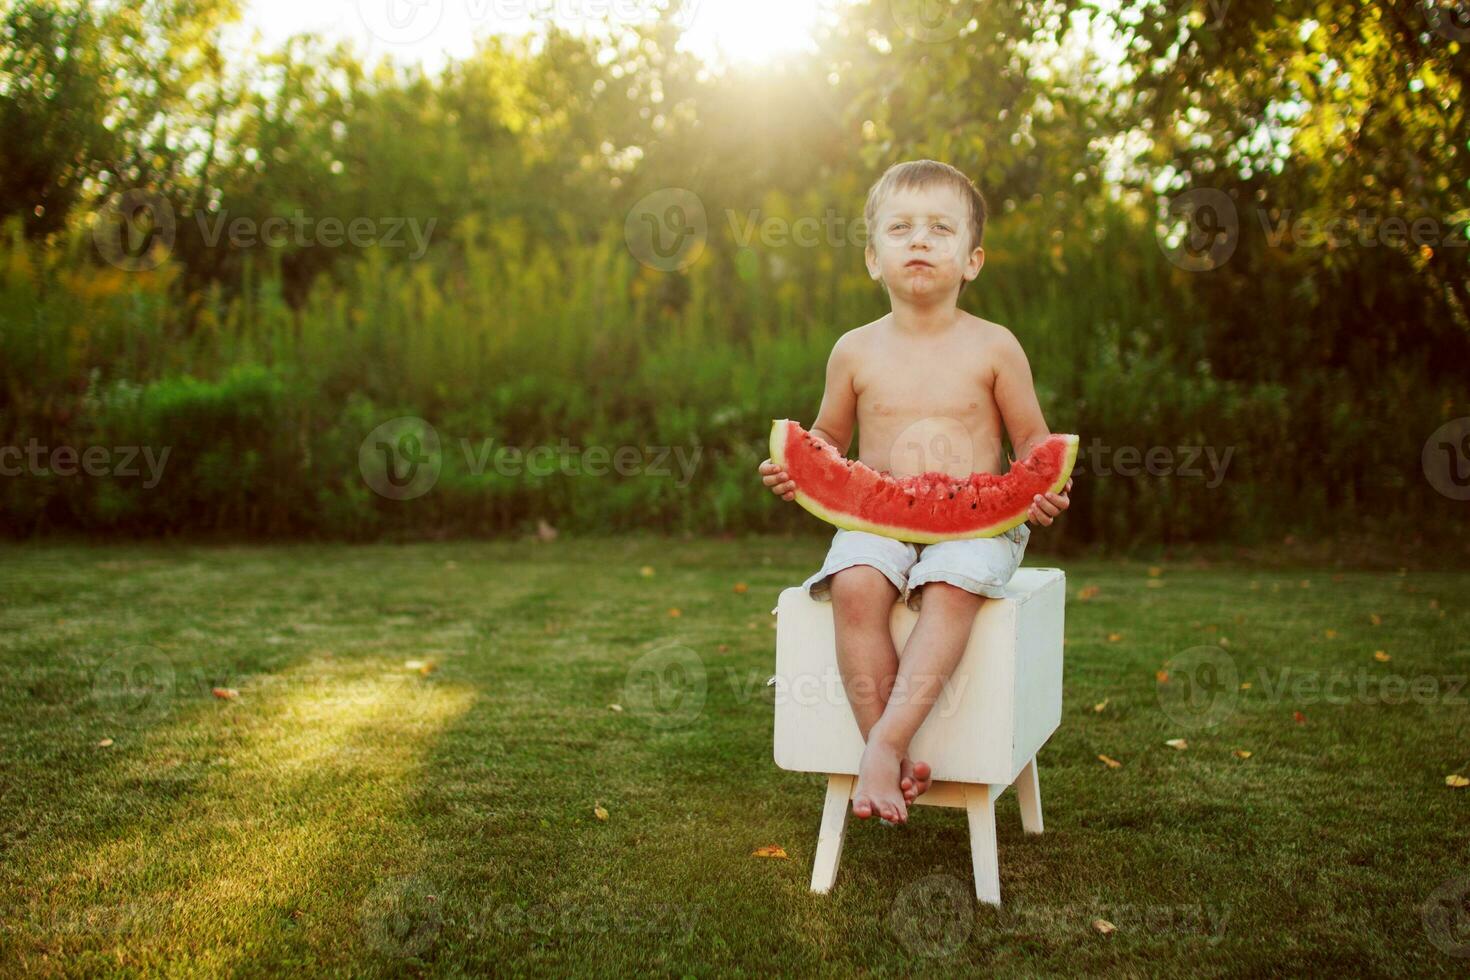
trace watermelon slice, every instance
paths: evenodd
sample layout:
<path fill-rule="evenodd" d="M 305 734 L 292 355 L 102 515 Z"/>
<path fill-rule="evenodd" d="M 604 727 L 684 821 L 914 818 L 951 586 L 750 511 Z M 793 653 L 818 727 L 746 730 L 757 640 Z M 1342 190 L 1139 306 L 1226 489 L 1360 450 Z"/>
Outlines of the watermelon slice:
<path fill-rule="evenodd" d="M 936 472 L 901 478 L 877 471 L 861 462 L 844 457 L 835 447 L 812 435 L 793 420 L 774 420 L 770 437 L 770 459 L 788 474 L 795 487 L 795 501 L 811 513 L 836 527 L 869 532 L 914 543 L 929 543 L 1000 535 L 1025 521 L 1034 495 L 1060 491 L 1068 482 L 1078 453 L 1078 435 L 1052 434 L 1005 474 L 975 473 L 964 479 Z"/>

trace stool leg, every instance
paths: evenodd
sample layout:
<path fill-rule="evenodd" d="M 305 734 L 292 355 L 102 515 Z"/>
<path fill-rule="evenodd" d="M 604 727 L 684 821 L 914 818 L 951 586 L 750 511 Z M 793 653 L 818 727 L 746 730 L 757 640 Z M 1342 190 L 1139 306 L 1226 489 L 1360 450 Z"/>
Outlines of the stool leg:
<path fill-rule="evenodd" d="M 994 806 L 997 788 L 986 784 L 966 784 L 964 788 L 970 835 L 977 900 L 1000 906 L 1000 892 Z"/>
<path fill-rule="evenodd" d="M 829 774 L 829 778 L 811 880 L 811 891 L 826 894 L 834 884 L 842 849 L 852 790 L 857 777 L 847 774 Z"/>
<path fill-rule="evenodd" d="M 1015 783 L 1023 828 L 1027 834 L 1042 834 L 1043 824 L 1036 759 L 1034 755 L 1020 773 Z"/>

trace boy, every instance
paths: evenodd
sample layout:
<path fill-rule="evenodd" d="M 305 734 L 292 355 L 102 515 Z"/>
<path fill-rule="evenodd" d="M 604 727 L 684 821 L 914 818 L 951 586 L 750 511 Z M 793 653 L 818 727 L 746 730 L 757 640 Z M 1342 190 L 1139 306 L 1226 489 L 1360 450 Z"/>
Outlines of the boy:
<path fill-rule="evenodd" d="M 875 469 L 903 476 L 935 469 L 960 478 L 977 471 L 1003 473 L 1002 425 L 1019 459 L 1048 436 L 1024 352 L 1010 330 L 957 309 L 957 296 L 982 268 L 985 201 L 970 180 L 948 164 L 922 160 L 894 165 L 873 185 L 865 206 L 867 270 L 891 296 L 892 313 L 839 337 L 828 360 L 825 392 L 811 433 L 847 453 L 855 421 L 860 430 L 859 459 Z M 1005 535 L 920 546 L 859 531 L 837 530 L 822 568 L 803 584 L 814 598 L 833 601 L 838 666 L 865 744 L 853 797 L 853 814 L 904 823 L 908 806 L 932 783 L 929 765 L 908 759 L 908 746 L 963 654 L 977 610 L 986 597 L 998 598 L 1020 562 L 1031 531 L 1024 523 Z M 900 596 L 921 614 L 899 660 L 889 629 L 891 606 Z M 1070 480 L 1062 493 L 1035 497 L 1027 519 L 1046 527 L 1069 505 Z M 794 483 L 767 458 L 759 467 L 764 484 L 781 499 L 794 500 Z"/>

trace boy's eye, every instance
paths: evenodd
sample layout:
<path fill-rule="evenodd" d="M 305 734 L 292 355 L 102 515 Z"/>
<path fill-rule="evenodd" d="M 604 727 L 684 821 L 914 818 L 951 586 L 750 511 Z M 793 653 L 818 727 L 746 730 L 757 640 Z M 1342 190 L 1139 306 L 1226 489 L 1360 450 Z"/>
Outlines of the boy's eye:
<path fill-rule="evenodd" d="M 897 222 L 890 226 L 890 231 L 900 231 L 905 230 L 910 226 L 905 222 Z"/>
<path fill-rule="evenodd" d="M 934 227 L 939 230 L 947 232 L 951 230 L 950 226 L 944 223 L 940 222 L 935 224 Z"/>

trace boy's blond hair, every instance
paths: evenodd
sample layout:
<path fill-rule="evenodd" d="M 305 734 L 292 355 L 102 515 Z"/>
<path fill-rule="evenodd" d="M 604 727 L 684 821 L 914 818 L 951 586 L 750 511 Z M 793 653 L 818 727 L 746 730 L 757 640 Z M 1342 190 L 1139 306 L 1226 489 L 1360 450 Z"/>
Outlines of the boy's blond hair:
<path fill-rule="evenodd" d="M 970 240 L 966 253 L 981 245 L 988 212 L 984 197 L 969 177 L 949 164 L 927 159 L 899 163 L 889 167 L 872 186 L 868 194 L 864 211 L 865 229 L 869 243 L 872 243 L 878 207 L 884 198 L 895 191 L 929 186 L 936 183 L 952 186 L 968 204 Z"/>

